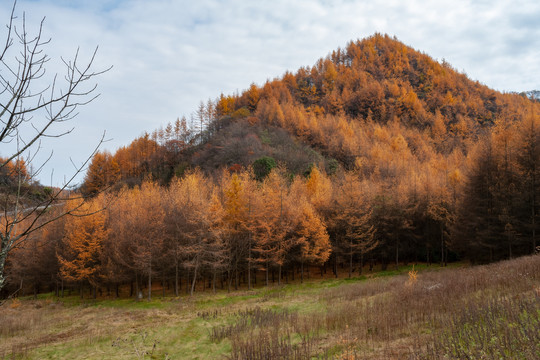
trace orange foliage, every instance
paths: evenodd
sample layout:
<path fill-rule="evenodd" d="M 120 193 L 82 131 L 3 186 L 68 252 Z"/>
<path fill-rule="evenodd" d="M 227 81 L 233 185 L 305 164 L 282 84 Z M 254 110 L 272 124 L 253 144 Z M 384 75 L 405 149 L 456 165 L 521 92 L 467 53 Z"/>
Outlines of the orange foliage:
<path fill-rule="evenodd" d="M 60 270 L 62 278 L 69 281 L 80 282 L 87 282 L 96 287 L 100 283 L 101 259 L 101 254 L 103 241 L 107 238 L 109 230 L 106 227 L 107 213 L 102 210 L 103 202 L 103 197 L 101 196 L 81 206 L 78 204 L 74 205 L 80 208 L 72 216 L 68 217 L 65 224 L 64 247 L 63 253 L 57 256 L 61 266 Z"/>

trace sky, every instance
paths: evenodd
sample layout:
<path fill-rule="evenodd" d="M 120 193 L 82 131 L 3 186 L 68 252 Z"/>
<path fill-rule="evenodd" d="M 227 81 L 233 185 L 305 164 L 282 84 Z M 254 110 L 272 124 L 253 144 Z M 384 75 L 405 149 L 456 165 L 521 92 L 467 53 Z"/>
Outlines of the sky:
<path fill-rule="evenodd" d="M 18 0 L 16 7 L 16 25 L 20 27 L 24 13 L 29 34 L 35 33 L 40 20 L 45 17 L 43 35 L 52 41 L 43 48 L 49 57 L 46 75 L 38 86 L 50 82 L 55 74 L 65 75 L 62 59 L 72 59 L 79 47 L 79 62 L 88 61 L 95 48 L 100 47 L 92 67 L 97 71 L 113 66 L 111 70 L 96 78 L 98 98 L 80 109 L 76 118 L 53 129 L 56 135 L 73 128 L 71 133 L 60 138 L 45 138 L 32 163 L 36 169 L 53 153 L 38 177 L 43 185 L 61 185 L 92 152 L 104 132 L 107 140 L 100 149 L 113 152 L 146 132 L 151 132 L 184 115 L 189 118 L 200 102 L 247 89 L 253 83 L 260 85 L 289 71 L 295 72 L 300 66 L 310 66 L 333 50 L 378 32 L 392 36 L 440 61 L 445 60 L 458 70 L 496 90 L 505 91 L 526 91 L 540 88 L 540 2 L 536 0 L 456 0 L 452 1 L 396 0 L 275 0 L 269 1 L 219 0 Z M 7 24 L 13 3 L 9 0 L 0 0 L 0 22 Z M 12 144 L 0 144 L 0 156 L 6 156 L 14 148 Z M 0 43 L 4 44 L 7 31 L 2 27 Z M 31 134 L 30 129 L 24 129 L 23 136 Z M 84 177 L 78 176 L 74 182 L 81 182 Z"/>

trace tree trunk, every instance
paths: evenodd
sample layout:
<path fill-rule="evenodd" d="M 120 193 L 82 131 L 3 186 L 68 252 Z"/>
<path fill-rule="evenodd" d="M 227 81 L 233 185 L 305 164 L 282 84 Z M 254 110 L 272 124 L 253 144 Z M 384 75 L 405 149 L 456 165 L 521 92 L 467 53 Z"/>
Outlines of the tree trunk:
<path fill-rule="evenodd" d="M 162 277 L 162 298 L 165 298 L 165 289 L 166 291 L 165 286 L 166 288 L 165 281 L 165 273 L 163 270 Z"/>
<path fill-rule="evenodd" d="M 386 257 L 386 253 L 385 256 L 382 260 L 381 265 L 381 269 L 382 271 L 386 271 L 388 267 L 388 263 L 389 261 Z"/>
<path fill-rule="evenodd" d="M 231 290 L 231 285 L 232 279 L 230 266 L 229 269 L 227 271 L 227 280 L 228 292 L 232 291 Z"/>
<path fill-rule="evenodd" d="M 396 265 L 395 263 L 396 270 L 399 270 L 399 239 L 396 239 Z"/>
<path fill-rule="evenodd" d="M 359 271 L 359 275 L 362 275 L 363 271 L 364 261 L 364 255 L 363 251 L 360 251 L 360 260 Z"/>
<path fill-rule="evenodd" d="M 444 266 L 445 262 L 444 255 L 444 234 L 442 224 L 442 222 L 440 226 L 441 240 L 441 267 Z"/>
<path fill-rule="evenodd" d="M 176 262 L 175 267 L 175 296 L 178 297 L 179 295 L 179 266 L 178 262 Z"/>
<path fill-rule="evenodd" d="M 137 273 L 135 275 L 135 298 L 138 300 L 140 300 L 140 294 L 139 281 L 138 283 L 139 277 Z"/>
<path fill-rule="evenodd" d="M 303 283 L 304 277 L 304 260 L 302 256 L 301 261 L 301 283 Z"/>
<path fill-rule="evenodd" d="M 235 264 L 235 290 L 238 290 L 239 282 L 238 265 L 238 258 L 236 255 Z"/>
<path fill-rule="evenodd" d="M 247 272 L 248 280 L 248 290 L 251 290 L 251 242 L 249 243 L 248 254 L 248 274 Z"/>
<path fill-rule="evenodd" d="M 535 233 L 535 211 L 534 206 L 535 208 L 535 202 L 533 198 L 533 204 L 531 214 L 532 212 L 532 219 L 531 223 L 532 227 L 532 236 L 533 254 L 536 253 L 537 249 Z"/>
<path fill-rule="evenodd" d="M 350 249 L 349 266 L 349 278 L 353 277 L 352 276 L 353 266 L 353 252 L 352 245 L 352 241 L 351 239 L 350 245 Z"/>
<path fill-rule="evenodd" d="M 148 301 L 151 301 L 152 283 L 152 275 L 151 268 L 149 269 L 148 282 Z"/>
<path fill-rule="evenodd" d="M 193 280 L 191 288 L 190 296 L 193 296 L 194 291 L 196 282 L 198 266 L 198 261 L 195 266 Z"/>
<path fill-rule="evenodd" d="M 186 283 L 186 294 L 189 294 L 190 282 L 190 273 L 188 270 L 187 274 Z"/>
<path fill-rule="evenodd" d="M 338 279 L 338 275 L 337 268 L 338 268 L 337 263 L 337 255 L 334 255 L 334 262 L 333 271 L 336 279 L 337 277 Z"/>

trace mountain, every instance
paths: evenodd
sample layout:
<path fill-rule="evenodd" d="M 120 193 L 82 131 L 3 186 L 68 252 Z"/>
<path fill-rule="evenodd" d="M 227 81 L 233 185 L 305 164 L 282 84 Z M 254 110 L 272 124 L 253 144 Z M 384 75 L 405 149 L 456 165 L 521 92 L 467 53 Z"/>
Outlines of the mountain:
<path fill-rule="evenodd" d="M 411 156 L 421 164 L 439 155 L 446 157 L 453 153 L 466 155 L 480 133 L 491 128 L 498 121 L 512 121 L 521 116 L 529 101 L 519 96 L 497 92 L 455 70 L 446 62 L 439 63 L 425 54 L 415 50 L 386 35 L 376 34 L 368 38 L 349 43 L 344 49 L 338 49 L 320 60 L 313 66 L 300 68 L 295 74 L 287 72 L 280 78 L 268 81 L 262 86 L 252 85 L 239 95 L 222 96 L 214 101 L 202 103 L 190 127 L 185 118 L 138 139 L 109 158 L 115 162 L 110 171 L 108 166 L 97 167 L 112 174 L 92 176 L 91 171 L 86 182 L 97 182 L 95 188 L 121 180 L 136 184 L 149 173 L 165 182 L 191 167 L 200 167 L 209 172 L 222 167 L 246 167 L 262 156 L 269 156 L 283 164 L 293 173 L 302 174 L 315 164 L 321 164 L 331 173 L 337 166 L 352 169 L 358 161 L 369 164 L 370 171 L 380 166 L 381 156 L 391 156 L 392 145 L 401 135 Z"/>

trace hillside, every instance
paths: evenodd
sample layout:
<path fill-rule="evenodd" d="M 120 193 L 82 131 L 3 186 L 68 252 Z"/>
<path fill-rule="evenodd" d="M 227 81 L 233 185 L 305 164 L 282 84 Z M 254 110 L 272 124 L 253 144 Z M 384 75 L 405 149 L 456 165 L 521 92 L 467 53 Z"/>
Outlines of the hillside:
<path fill-rule="evenodd" d="M 11 161 L 0 169 L 0 213 L 3 217 L 5 212 L 9 213 L 16 207 L 20 209 L 36 207 L 46 204 L 53 190 L 52 188 L 43 186 L 34 180 L 23 160 Z M 0 164 L 6 160 L 0 157 Z"/>
<path fill-rule="evenodd" d="M 201 102 L 200 108 L 189 121 L 184 118 L 142 137 L 129 146 L 118 150 L 116 162 L 119 167 L 105 182 L 114 182 L 120 179 L 144 178 L 144 174 L 151 172 L 153 177 L 167 181 L 185 167 L 201 167 L 207 170 L 239 164 L 245 168 L 261 156 L 274 156 L 296 175 L 305 172 L 310 165 L 324 161 L 337 160 L 343 168 L 352 169 L 358 159 L 368 163 L 371 170 L 381 166 L 382 155 L 392 156 L 388 145 L 402 135 L 412 159 L 423 165 L 442 154 L 447 159 L 453 152 L 456 156 L 467 155 L 480 133 L 493 127 L 496 122 L 511 123 L 525 116 L 531 109 L 530 101 L 514 94 L 504 94 L 494 91 L 456 71 L 446 62 L 440 63 L 392 38 L 378 34 L 369 38 L 351 43 L 344 49 L 338 49 L 319 61 L 312 67 L 301 68 L 295 73 L 286 73 L 281 78 L 268 81 L 262 86 L 254 85 L 239 95 L 222 96 L 214 101 Z M 142 152 L 138 148 L 144 140 L 150 142 L 145 147 L 156 147 Z M 137 160 L 125 160 L 126 153 L 136 153 Z M 86 183 L 98 183 L 104 179 L 92 179 L 91 172 Z M 274 135 L 274 145 L 269 137 L 268 132 Z M 311 155 L 306 146 L 317 153 Z"/>

